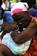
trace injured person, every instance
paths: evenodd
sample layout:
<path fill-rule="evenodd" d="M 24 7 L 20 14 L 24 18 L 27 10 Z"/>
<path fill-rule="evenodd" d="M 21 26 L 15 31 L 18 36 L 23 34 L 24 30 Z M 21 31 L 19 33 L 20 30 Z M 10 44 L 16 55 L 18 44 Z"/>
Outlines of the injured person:
<path fill-rule="evenodd" d="M 18 31 L 11 31 L 4 34 L 3 38 L 2 38 L 2 44 L 6 46 L 11 50 L 14 55 L 18 55 L 18 54 L 20 55 L 26 52 L 28 49 L 30 45 L 30 42 L 31 42 L 32 37 L 36 32 L 37 31 L 37 23 L 36 23 L 36 20 L 32 20 L 33 18 L 31 18 L 27 13 L 25 14 L 25 12 L 20 12 L 19 14 L 18 13 L 14 15 L 14 17 L 16 19 L 16 23 L 17 21 L 19 22 L 17 24 L 22 23 L 22 26 L 21 27 L 26 28 L 24 31 L 23 30 L 19 32 Z M 3 52 L 5 52 L 6 54 L 9 54 L 7 53 L 8 52 L 3 49 Z M 26 45 L 27 41 L 29 44 Z M 25 23 L 25 22 L 27 22 Z M 19 28 L 19 29 L 21 29 Z M 27 45 L 29 45 L 27 46 Z M 0 48 L 1 49 L 1 47 Z M 36 18 L 35 18 L 36 19 Z M 9 25 L 10 26 L 10 25 Z M 6 26 L 5 26 L 6 27 Z M 19 26 L 18 26 L 19 27 Z M 7 29 L 7 28 L 6 28 Z M 29 40 L 30 40 L 30 41 Z M 29 42 L 28 41 L 29 41 Z"/>

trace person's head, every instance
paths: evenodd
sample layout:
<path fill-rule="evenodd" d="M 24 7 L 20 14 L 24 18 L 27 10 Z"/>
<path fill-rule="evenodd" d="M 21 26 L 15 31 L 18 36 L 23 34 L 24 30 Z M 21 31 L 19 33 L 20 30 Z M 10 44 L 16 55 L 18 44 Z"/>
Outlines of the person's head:
<path fill-rule="evenodd" d="M 32 19 L 27 11 L 26 12 L 22 12 L 14 14 L 13 17 L 16 22 L 17 22 L 18 26 L 22 28 L 26 28 L 29 24 L 31 20 Z"/>

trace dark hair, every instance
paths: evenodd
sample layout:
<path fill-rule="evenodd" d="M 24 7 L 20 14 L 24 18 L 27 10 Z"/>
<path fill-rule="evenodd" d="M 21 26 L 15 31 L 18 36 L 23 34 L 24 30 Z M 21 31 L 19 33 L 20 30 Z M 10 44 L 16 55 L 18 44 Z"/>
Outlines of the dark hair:
<path fill-rule="evenodd" d="M 20 29 L 27 27 L 29 24 L 32 18 L 31 16 L 30 18 L 28 11 L 24 11 L 26 12 L 21 12 L 13 15 L 14 21 L 16 21 L 18 26 L 20 27 L 18 28 L 22 28 Z"/>

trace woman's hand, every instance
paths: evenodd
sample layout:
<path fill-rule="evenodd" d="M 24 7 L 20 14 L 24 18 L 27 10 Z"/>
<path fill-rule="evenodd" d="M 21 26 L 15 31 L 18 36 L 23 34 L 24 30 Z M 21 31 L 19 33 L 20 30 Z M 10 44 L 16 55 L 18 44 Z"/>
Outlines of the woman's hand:
<path fill-rule="evenodd" d="M 15 23 L 8 24 L 10 23 L 4 23 L 2 27 L 5 32 L 9 32 L 16 29 L 17 26 L 16 23 Z"/>

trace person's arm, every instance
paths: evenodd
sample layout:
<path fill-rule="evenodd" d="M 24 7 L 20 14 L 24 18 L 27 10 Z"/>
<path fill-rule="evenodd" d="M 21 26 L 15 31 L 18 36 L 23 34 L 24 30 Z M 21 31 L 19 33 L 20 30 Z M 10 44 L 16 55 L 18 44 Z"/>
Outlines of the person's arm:
<path fill-rule="evenodd" d="M 1 52 L 3 56 L 14 56 L 12 52 L 11 52 L 9 48 L 2 44 L 0 44 L 0 54 Z"/>
<path fill-rule="evenodd" d="M 34 21 L 30 23 L 26 30 L 21 32 L 21 33 L 15 35 L 15 37 L 13 37 L 13 40 L 18 44 L 24 43 L 25 42 L 31 38 L 35 33 L 37 29 L 37 23 L 36 25 L 35 21 Z"/>
<path fill-rule="evenodd" d="M 4 23 L 2 26 L 3 31 L 8 32 L 12 31 L 10 30 L 15 30 L 17 26 L 17 24 L 15 22 L 13 23 L 8 24 L 10 23 Z"/>

